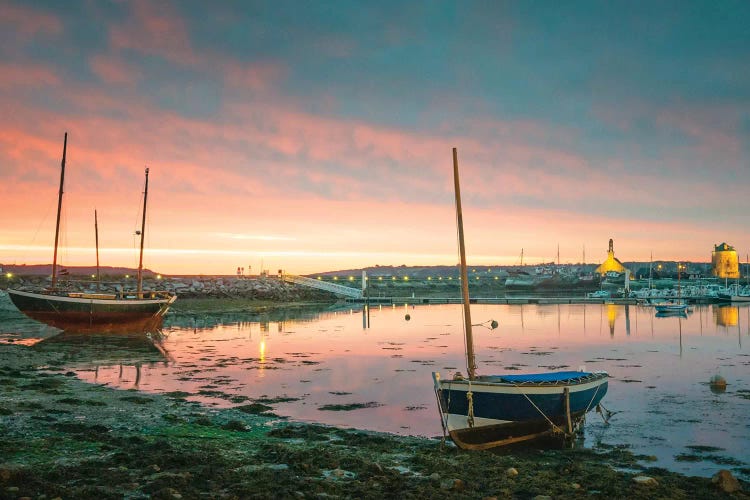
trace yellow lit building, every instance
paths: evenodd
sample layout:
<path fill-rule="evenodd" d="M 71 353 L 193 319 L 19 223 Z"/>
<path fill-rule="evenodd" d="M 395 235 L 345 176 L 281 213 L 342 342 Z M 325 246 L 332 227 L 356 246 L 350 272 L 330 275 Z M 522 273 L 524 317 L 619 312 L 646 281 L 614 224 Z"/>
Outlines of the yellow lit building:
<path fill-rule="evenodd" d="M 602 276 L 606 275 L 606 273 L 611 271 L 619 273 L 623 273 L 627 270 L 622 263 L 614 256 L 613 245 L 613 241 L 614 240 L 610 239 L 607 259 L 599 266 L 598 266 L 594 272 Z"/>
<path fill-rule="evenodd" d="M 715 276 L 721 278 L 740 278 L 739 267 L 739 262 L 737 254 L 734 248 L 726 243 L 721 244 L 716 246 L 712 254 L 712 271 Z"/>

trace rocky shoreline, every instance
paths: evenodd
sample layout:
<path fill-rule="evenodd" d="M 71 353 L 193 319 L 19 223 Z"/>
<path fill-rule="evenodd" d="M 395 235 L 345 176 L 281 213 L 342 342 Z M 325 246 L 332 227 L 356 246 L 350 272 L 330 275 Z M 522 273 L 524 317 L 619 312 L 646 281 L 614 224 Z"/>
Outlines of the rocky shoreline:
<path fill-rule="evenodd" d="M 522 448 L 466 453 L 439 439 L 414 438 L 291 422 L 273 415 L 274 398 L 239 402 L 231 409 L 214 409 L 186 401 L 187 394 L 179 392 L 155 395 L 85 383 L 65 368 L 76 362 L 76 348 L 43 349 L 38 346 L 0 344 L 0 499 L 145 498 L 463 498 L 749 498 L 747 485 L 726 474 L 716 479 L 691 477 L 641 465 L 649 457 L 637 457 L 621 447 L 604 450 Z"/>
<path fill-rule="evenodd" d="M 287 283 L 275 277 L 243 278 L 211 277 L 168 277 L 162 278 L 151 277 L 143 279 L 143 291 L 166 291 L 175 293 L 181 298 L 235 298 L 286 302 L 309 301 L 337 301 L 336 296 L 328 292 Z M 0 288 L 11 288 L 32 291 L 47 287 L 51 284 L 50 278 L 45 276 L 16 276 L 9 280 L 0 280 Z M 58 288 L 71 291 L 92 292 L 97 291 L 97 284 L 91 280 L 66 280 L 58 282 Z M 117 293 L 126 290 L 136 290 L 135 280 L 131 278 L 122 282 L 111 282 L 103 279 L 98 289 L 103 293 Z"/>

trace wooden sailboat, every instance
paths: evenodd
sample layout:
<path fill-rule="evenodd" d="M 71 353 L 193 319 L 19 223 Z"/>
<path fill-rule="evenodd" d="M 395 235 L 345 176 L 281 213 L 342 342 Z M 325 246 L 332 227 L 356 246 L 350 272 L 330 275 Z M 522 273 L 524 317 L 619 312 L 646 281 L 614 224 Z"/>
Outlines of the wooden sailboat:
<path fill-rule="evenodd" d="M 462 296 L 468 377 L 464 377 L 457 373 L 453 378 L 443 380 L 438 372 L 433 372 L 433 379 L 443 428 L 458 446 L 465 449 L 486 449 L 554 434 L 571 435 L 586 413 L 596 407 L 608 390 L 608 374 L 603 372 L 567 371 L 545 373 L 477 376 L 472 331 L 459 181 L 457 151 L 453 148 L 453 167 L 462 287 Z"/>
<path fill-rule="evenodd" d="M 67 141 L 67 132 L 64 141 L 58 202 L 58 208 L 52 270 L 51 288 L 33 291 L 16 289 L 8 289 L 9 297 L 15 306 L 23 313 L 31 318 L 49 325 L 66 330 L 119 331 L 138 331 L 157 328 L 161 325 L 162 318 L 176 298 L 175 294 L 164 291 L 156 291 L 142 292 L 142 270 L 146 205 L 148 189 L 148 167 L 145 172 L 145 183 L 142 228 L 140 232 L 141 240 L 137 287 L 136 292 L 101 293 L 71 292 L 58 289 L 57 282 L 57 259 L 61 211 L 63 195 Z M 97 270 L 98 268 L 98 225 L 95 214 L 95 227 L 97 235 Z"/>

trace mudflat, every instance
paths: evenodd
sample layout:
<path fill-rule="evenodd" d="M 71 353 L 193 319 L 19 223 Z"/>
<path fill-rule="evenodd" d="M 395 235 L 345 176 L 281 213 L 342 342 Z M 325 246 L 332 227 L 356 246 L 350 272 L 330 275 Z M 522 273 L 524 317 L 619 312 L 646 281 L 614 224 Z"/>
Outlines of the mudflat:
<path fill-rule="evenodd" d="M 208 408 L 185 400 L 180 392 L 156 395 L 84 383 L 65 369 L 67 352 L 41 351 L 30 346 L 2 344 L 0 352 L 0 498 L 68 499 L 92 498 L 446 498 L 748 498 L 748 483 L 738 482 L 739 490 L 727 494 L 725 482 L 699 477 L 691 477 L 641 465 L 649 458 L 635 456 L 626 449 L 616 448 L 595 452 L 583 449 L 545 449 L 525 447 L 479 452 L 465 452 L 442 440 L 400 436 L 292 422 L 273 415 L 273 406 L 250 401 L 229 409 Z"/>

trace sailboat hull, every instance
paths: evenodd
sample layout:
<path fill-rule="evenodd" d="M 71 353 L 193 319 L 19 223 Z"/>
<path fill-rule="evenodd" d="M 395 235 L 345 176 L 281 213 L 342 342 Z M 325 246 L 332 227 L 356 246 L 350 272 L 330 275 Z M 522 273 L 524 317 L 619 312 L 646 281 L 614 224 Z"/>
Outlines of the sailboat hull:
<path fill-rule="evenodd" d="M 529 439 L 549 433 L 558 427 L 565 427 L 570 414 L 571 424 L 575 424 L 589 411 L 597 406 L 608 390 L 607 373 L 559 372 L 559 380 L 553 380 L 555 374 L 543 374 L 551 380 L 535 382 L 504 381 L 504 377 L 485 377 L 474 380 L 441 380 L 438 373 L 434 375 L 436 392 L 444 426 L 456 444 L 466 448 L 480 448 Z"/>
<path fill-rule="evenodd" d="M 28 317 L 54 327 L 66 330 L 90 327 L 95 328 L 117 326 L 127 329 L 142 330 L 160 326 L 164 315 L 177 297 L 173 295 L 164 296 L 145 292 L 143 298 L 120 298 L 98 294 L 87 294 L 83 293 L 61 294 L 28 292 L 17 290 L 8 290 L 9 297 L 15 306 Z"/>

